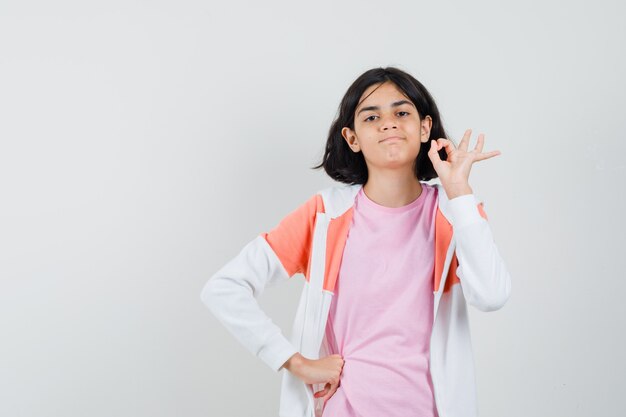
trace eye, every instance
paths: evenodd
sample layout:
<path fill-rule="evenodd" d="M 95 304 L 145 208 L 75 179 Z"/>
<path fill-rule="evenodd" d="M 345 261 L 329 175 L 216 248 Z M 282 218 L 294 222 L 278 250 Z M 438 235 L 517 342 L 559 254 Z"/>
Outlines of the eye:
<path fill-rule="evenodd" d="M 363 121 L 367 121 L 366 122 L 374 119 L 371 118 L 376 117 L 378 116 L 372 115 L 368 117 Z"/>
<path fill-rule="evenodd" d="M 398 112 L 398 114 L 403 113 L 406 115 L 410 114 L 409 113 L 405 111 L 402 111 Z"/>

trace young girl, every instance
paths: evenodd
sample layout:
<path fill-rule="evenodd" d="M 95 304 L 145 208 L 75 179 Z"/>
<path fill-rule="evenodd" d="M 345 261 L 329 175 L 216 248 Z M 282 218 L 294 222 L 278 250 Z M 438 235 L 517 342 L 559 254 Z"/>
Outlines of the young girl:
<path fill-rule="evenodd" d="M 501 308 L 510 296 L 510 277 L 496 247 L 482 204 L 474 195 L 468 181 L 472 163 L 500 155 L 499 151 L 483 152 L 484 134 L 479 134 L 475 148 L 469 149 L 471 132 L 468 128 L 458 146 L 447 138 L 435 102 L 424 86 L 412 76 L 394 67 L 369 69 L 355 80 L 342 99 L 338 115 L 330 130 L 321 167 L 340 184 L 322 189 L 285 217 L 271 232 L 259 234 L 205 284 L 200 298 L 237 340 L 275 371 L 284 370 L 281 392 L 280 417 L 477 416 L 477 405 L 474 370 L 466 302 L 484 312 Z M 255 301 L 265 288 L 298 274 L 304 274 L 305 281 L 289 341 Z M 425 182 L 438 177 L 440 184 Z"/>

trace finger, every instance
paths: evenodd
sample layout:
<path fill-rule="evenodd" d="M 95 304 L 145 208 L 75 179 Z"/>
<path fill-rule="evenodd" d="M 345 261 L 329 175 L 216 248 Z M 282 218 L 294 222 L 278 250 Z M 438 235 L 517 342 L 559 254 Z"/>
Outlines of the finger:
<path fill-rule="evenodd" d="M 431 144 L 429 152 L 428 150 L 428 155 L 432 163 L 435 168 L 440 165 L 442 161 L 438 153 L 438 146 L 436 141 L 431 139 Z"/>
<path fill-rule="evenodd" d="M 314 395 L 315 398 L 318 398 L 324 396 L 328 391 L 328 390 L 326 387 L 324 390 L 316 392 Z"/>
<path fill-rule="evenodd" d="M 458 148 L 459 150 L 463 150 L 467 152 L 470 138 L 471 136 L 472 129 L 467 129 L 464 134 L 463 137 L 460 142 Z"/>
<path fill-rule="evenodd" d="M 337 391 L 339 384 L 332 386 L 330 390 L 323 398 L 324 403 L 333 396 L 336 391 Z"/>
<path fill-rule="evenodd" d="M 331 388 L 331 385 L 327 383 L 324 389 L 315 393 L 313 397 L 317 398 L 321 397 L 327 394 Z"/>
<path fill-rule="evenodd" d="M 440 148 L 440 147 L 437 141 L 435 140 L 431 140 L 430 147 L 428 153 L 430 156 L 440 160 L 438 152 Z"/>
<path fill-rule="evenodd" d="M 501 153 L 500 151 L 496 150 L 497 151 L 493 151 L 486 153 L 480 154 L 475 157 L 474 161 L 480 161 L 494 157 L 500 155 Z"/>
<path fill-rule="evenodd" d="M 448 139 L 442 138 L 441 138 L 437 140 L 438 148 L 438 150 L 442 148 L 442 147 L 445 148 L 445 151 L 447 155 L 449 155 L 456 149 L 453 142 Z"/>
<path fill-rule="evenodd" d="M 478 136 L 477 141 L 477 143 L 474 149 L 474 151 L 475 151 L 480 154 L 482 151 L 484 143 L 484 134 L 482 133 Z"/>

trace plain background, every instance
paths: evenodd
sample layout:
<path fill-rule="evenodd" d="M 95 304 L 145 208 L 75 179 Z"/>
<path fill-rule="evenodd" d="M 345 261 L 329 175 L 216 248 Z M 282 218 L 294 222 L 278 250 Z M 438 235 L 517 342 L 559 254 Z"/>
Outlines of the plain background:
<path fill-rule="evenodd" d="M 452 140 L 458 141 L 467 127 L 486 134 L 485 151 L 499 149 L 503 154 L 473 166 L 469 184 L 484 201 L 494 236 L 512 276 L 512 296 L 501 310 L 487 314 L 470 308 L 481 416 L 625 416 L 623 389 L 626 384 L 624 321 L 626 311 L 623 257 L 626 108 L 623 3 L 618 1 L 428 2 L 239 2 L 177 1 L 36 2 L 4 0 L 0 10 L 0 417 L 221 416 L 277 416 L 281 377 L 238 344 L 201 303 L 200 291 L 207 279 L 258 234 L 269 229 L 318 190 L 333 183 L 323 172 L 308 169 L 320 160 L 328 131 L 343 93 L 357 76 L 371 67 L 395 65 L 419 78 L 435 97 Z M 261 306 L 286 331 L 290 330 L 303 279 L 299 274 L 288 283 L 264 293 Z"/>

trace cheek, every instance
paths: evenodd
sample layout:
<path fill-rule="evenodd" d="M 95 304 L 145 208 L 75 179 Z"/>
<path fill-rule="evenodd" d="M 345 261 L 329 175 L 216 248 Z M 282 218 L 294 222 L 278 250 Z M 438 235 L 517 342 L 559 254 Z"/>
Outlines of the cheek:
<path fill-rule="evenodd" d="M 371 124 L 360 122 L 355 122 L 355 126 L 354 131 L 357 136 L 365 135 L 367 131 L 368 132 L 375 130 L 374 125 L 370 123 Z"/>
<path fill-rule="evenodd" d="M 379 139 L 379 134 L 376 128 L 371 125 L 356 125 L 355 128 L 355 133 L 361 146 L 370 146 L 374 143 Z"/>
<path fill-rule="evenodd" d="M 421 130 L 421 126 L 418 120 L 410 120 L 403 124 L 403 126 L 407 132 L 408 133 L 419 134 Z"/>

